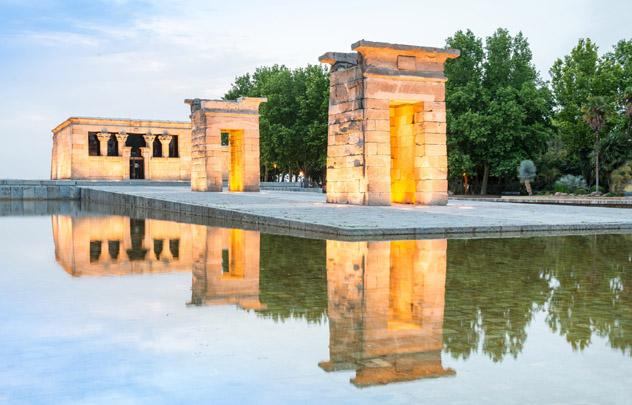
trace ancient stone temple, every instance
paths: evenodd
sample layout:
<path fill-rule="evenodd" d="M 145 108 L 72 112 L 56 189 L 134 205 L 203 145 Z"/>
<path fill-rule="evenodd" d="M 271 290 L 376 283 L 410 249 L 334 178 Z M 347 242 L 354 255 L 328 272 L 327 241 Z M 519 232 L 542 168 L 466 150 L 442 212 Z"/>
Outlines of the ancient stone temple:
<path fill-rule="evenodd" d="M 192 128 L 191 132 L 192 152 L 191 187 L 193 191 L 223 191 L 222 174 L 226 164 L 228 168 L 228 179 L 229 191 L 259 191 L 260 174 L 259 157 L 259 105 L 267 100 L 263 98 L 254 98 L 246 97 L 235 101 L 217 100 L 189 99 L 184 101 L 191 106 L 191 116 Z M 223 145 L 228 145 L 229 156 L 226 160 L 222 151 Z"/>
<path fill-rule="evenodd" d="M 373 42 L 362 40 L 352 45 L 353 53 L 328 52 L 320 57 L 320 62 L 331 64 L 327 169 L 327 202 L 365 205 L 388 205 L 395 203 L 443 205 L 447 203 L 447 169 L 444 62 L 459 55 L 457 50 Z"/>
<path fill-rule="evenodd" d="M 190 122 L 120 119 L 71 117 L 53 129 L 53 144 L 51 164 L 51 179 L 90 179 L 113 180 L 136 179 L 161 180 L 189 180 L 191 167 Z"/>

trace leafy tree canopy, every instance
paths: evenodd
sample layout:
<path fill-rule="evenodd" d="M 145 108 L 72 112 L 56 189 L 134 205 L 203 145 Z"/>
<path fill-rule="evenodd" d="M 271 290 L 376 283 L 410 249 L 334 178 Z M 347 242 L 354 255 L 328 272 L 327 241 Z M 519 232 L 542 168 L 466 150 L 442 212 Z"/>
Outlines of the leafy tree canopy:
<path fill-rule="evenodd" d="M 267 97 L 269 101 L 260 106 L 260 139 L 261 161 L 264 173 L 276 169 L 296 173 L 302 170 L 307 176 L 317 179 L 322 178 L 326 159 L 328 102 L 329 98 L 329 82 L 327 69 L 313 65 L 302 68 L 290 69 L 282 65 L 257 68 L 253 74 L 247 74 L 237 77 L 224 98 L 231 100 L 244 96 Z"/>
<path fill-rule="evenodd" d="M 449 170 L 451 179 L 458 179 L 464 173 L 479 178 L 481 193 L 486 193 L 488 177 L 505 178 L 513 175 L 520 161 L 542 153 L 552 134 L 550 123 L 552 101 L 549 90 L 540 79 L 532 63 L 532 55 L 527 39 L 520 33 L 512 37 L 506 29 L 499 29 L 491 36 L 485 39 L 485 43 L 471 31 L 458 31 L 447 40 L 447 46 L 461 50 L 461 57 L 446 62 L 445 72 L 448 79 L 446 93 L 448 131 Z"/>

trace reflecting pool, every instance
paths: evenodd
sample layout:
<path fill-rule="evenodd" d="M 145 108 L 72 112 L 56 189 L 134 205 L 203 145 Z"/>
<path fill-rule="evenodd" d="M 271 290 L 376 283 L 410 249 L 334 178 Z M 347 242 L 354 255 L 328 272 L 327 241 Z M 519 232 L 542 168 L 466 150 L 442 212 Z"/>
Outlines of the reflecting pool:
<path fill-rule="evenodd" d="M 0 217 L 0 402 L 166 403 L 192 401 L 215 403 L 496 403 L 627 403 L 632 393 L 632 234 L 480 239 L 369 241 L 319 240 L 146 218 L 77 212 L 33 217 Z"/>

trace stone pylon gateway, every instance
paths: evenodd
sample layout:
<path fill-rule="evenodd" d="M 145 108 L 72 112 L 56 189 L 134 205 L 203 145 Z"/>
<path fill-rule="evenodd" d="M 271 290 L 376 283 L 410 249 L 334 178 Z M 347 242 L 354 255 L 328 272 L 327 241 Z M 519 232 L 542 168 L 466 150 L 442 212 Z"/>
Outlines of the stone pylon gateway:
<path fill-rule="evenodd" d="M 319 58 L 320 62 L 331 64 L 327 169 L 327 202 L 363 205 L 388 205 L 396 203 L 443 205 L 447 203 L 447 169 L 444 62 L 448 59 L 458 57 L 460 52 L 456 50 L 384 43 L 361 40 L 352 45 L 353 53 L 328 52 Z"/>
<path fill-rule="evenodd" d="M 258 110 L 260 103 L 267 102 L 266 98 L 245 97 L 234 101 L 219 100 L 189 99 L 184 101 L 191 106 L 191 148 L 192 152 L 191 171 L 191 187 L 193 191 L 208 191 L 221 192 L 223 187 L 222 176 L 223 164 L 229 164 L 228 177 L 229 191 L 259 191 L 260 180 L 259 151 L 259 115 Z M 222 144 L 228 144 L 230 157 L 225 159 L 222 152 Z"/>

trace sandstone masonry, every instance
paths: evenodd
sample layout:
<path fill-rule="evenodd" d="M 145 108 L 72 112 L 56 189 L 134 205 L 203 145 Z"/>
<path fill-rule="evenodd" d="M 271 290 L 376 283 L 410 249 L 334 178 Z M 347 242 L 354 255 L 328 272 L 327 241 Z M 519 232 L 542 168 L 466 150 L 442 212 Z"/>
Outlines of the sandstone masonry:
<path fill-rule="evenodd" d="M 260 103 L 268 101 L 264 98 L 254 98 L 246 97 L 236 101 L 189 99 L 184 101 L 191 106 L 191 138 L 192 148 L 191 187 L 193 191 L 222 191 L 222 173 L 227 164 L 228 172 L 229 191 L 259 191 L 260 174 L 259 159 L 259 117 L 258 108 Z M 229 157 L 225 158 L 222 145 L 224 135 L 229 147 Z"/>
<path fill-rule="evenodd" d="M 383 43 L 361 40 L 352 45 L 353 53 L 328 52 L 320 57 L 320 62 L 331 64 L 328 144 L 327 157 L 327 202 L 363 205 L 389 205 L 395 203 L 445 205 L 447 201 L 447 169 L 444 62 L 459 55 L 458 50 Z"/>

